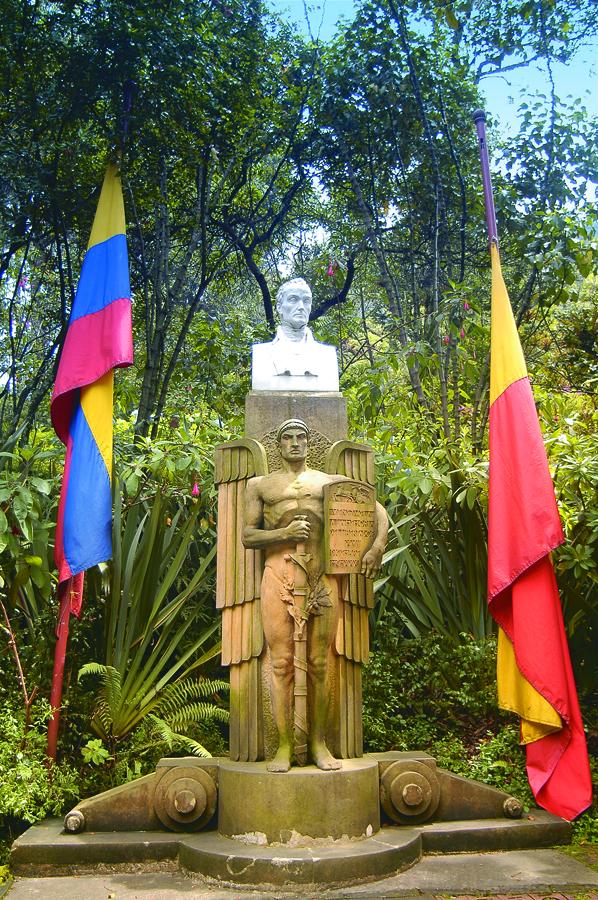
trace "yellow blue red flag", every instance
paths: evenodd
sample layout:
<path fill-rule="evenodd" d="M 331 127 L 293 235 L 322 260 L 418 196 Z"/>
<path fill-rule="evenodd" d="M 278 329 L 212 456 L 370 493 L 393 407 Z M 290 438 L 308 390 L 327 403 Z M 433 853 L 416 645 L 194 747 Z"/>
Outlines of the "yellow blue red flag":
<path fill-rule="evenodd" d="M 60 359 L 51 402 L 52 421 L 57 434 L 66 446 L 65 466 L 56 527 L 55 557 L 60 583 L 73 578 L 70 591 L 70 612 L 79 615 L 81 604 L 82 574 L 87 568 L 112 557 L 112 501 L 111 497 L 113 410 L 113 369 L 131 364 L 133 360 L 130 287 L 122 189 L 118 168 L 111 163 L 106 173 Z"/>

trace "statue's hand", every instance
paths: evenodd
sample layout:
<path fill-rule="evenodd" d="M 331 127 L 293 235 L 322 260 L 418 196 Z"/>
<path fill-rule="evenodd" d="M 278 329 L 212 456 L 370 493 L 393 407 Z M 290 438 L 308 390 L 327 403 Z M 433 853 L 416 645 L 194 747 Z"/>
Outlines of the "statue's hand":
<path fill-rule="evenodd" d="M 382 555 L 383 551 L 374 545 L 363 556 L 361 564 L 361 573 L 372 580 L 376 576 L 380 569 L 382 560 Z"/>
<path fill-rule="evenodd" d="M 292 521 L 286 527 L 287 535 L 290 540 L 299 541 L 305 541 L 309 539 L 311 525 L 307 517 L 299 515 L 294 517 Z"/>

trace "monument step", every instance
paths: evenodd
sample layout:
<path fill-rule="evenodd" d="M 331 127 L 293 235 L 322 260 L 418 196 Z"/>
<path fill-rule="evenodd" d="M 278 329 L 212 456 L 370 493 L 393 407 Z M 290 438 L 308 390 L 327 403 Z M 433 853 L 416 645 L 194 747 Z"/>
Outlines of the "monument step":
<path fill-rule="evenodd" d="M 334 887 L 380 879 L 404 871 L 427 854 L 538 848 L 568 842 L 570 834 L 570 824 L 540 809 L 517 820 L 503 818 L 455 822 L 436 822 L 418 826 L 386 826 L 370 838 L 332 841 L 315 840 L 298 847 L 287 844 L 263 846 L 238 841 L 213 831 L 190 834 L 153 831 L 67 834 L 60 819 L 50 819 L 33 826 L 16 840 L 12 850 L 12 865 L 15 874 L 33 876 L 74 874 L 118 866 L 124 871 L 178 862 L 180 867 L 212 879 L 218 884 L 239 887 L 258 885 L 275 890 L 284 886 L 301 892 L 319 885 Z"/>

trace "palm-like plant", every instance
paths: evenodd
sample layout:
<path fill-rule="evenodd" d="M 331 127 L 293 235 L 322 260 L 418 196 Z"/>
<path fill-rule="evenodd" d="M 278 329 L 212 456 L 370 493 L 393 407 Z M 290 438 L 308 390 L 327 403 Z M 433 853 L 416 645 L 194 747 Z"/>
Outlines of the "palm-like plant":
<path fill-rule="evenodd" d="M 99 675 L 102 683 L 92 721 L 95 732 L 112 745 L 126 737 L 146 716 L 153 714 L 160 720 L 160 709 L 169 710 L 177 697 L 199 697 L 207 682 L 185 682 L 189 675 L 215 656 L 221 647 L 213 638 L 218 626 L 218 620 L 211 615 L 214 547 L 204 554 L 190 578 L 183 575 L 184 564 L 187 569 L 195 542 L 196 508 L 187 517 L 182 506 L 170 517 L 168 503 L 159 492 L 154 497 L 130 506 L 122 523 L 121 485 L 116 484 L 113 559 L 108 568 L 109 578 L 101 589 L 106 595 L 106 663 L 92 662 L 82 667 L 78 676 Z M 174 717 L 172 727 L 184 720 Z"/>
<path fill-rule="evenodd" d="M 228 710 L 214 703 L 215 694 L 229 691 L 229 684 L 224 680 L 186 677 L 184 681 L 167 684 L 153 699 L 152 712 L 146 711 L 144 716 L 151 724 L 157 739 L 165 744 L 169 750 L 182 749 L 189 753 L 202 757 L 211 756 L 203 745 L 189 736 L 189 732 L 195 726 L 214 720 L 227 723 L 229 718 Z M 109 743 L 113 743 L 120 738 L 114 732 L 114 725 L 120 723 L 123 700 L 121 675 L 115 668 L 91 662 L 79 674 L 94 674 L 100 676 L 102 684 L 93 718 L 93 727 L 97 734 Z"/>
<path fill-rule="evenodd" d="M 418 637 L 431 631 L 456 639 L 464 632 L 481 639 L 492 633 L 492 623 L 486 600 L 487 529 L 485 512 L 480 499 L 480 480 L 473 480 L 470 474 L 455 466 L 446 474 L 436 473 L 436 484 L 430 471 L 411 474 L 409 483 L 410 497 L 406 492 L 406 479 L 397 479 L 395 486 L 402 488 L 394 509 L 416 510 L 401 518 L 391 516 L 390 548 L 384 557 L 383 578 L 375 585 L 380 597 L 375 620 L 380 621 L 388 609 L 396 613 L 411 636 Z M 417 489 L 421 481 L 423 492 Z"/>

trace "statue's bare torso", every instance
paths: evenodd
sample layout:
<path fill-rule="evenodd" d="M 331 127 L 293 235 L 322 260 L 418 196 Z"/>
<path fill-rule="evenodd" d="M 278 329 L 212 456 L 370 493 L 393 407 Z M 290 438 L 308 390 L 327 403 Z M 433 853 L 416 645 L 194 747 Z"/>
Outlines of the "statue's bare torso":
<path fill-rule="evenodd" d="M 322 551 L 322 539 L 324 522 L 323 491 L 324 485 L 341 480 L 343 476 L 332 476 L 318 470 L 306 469 L 300 473 L 288 472 L 280 472 L 252 479 L 254 492 L 262 505 L 263 529 L 270 530 L 286 527 L 296 516 L 305 516 L 309 523 L 309 536 L 306 542 L 306 552 L 312 556 L 312 568 L 323 566 Z M 282 547 L 280 543 L 274 548 L 266 548 L 266 558 L 274 552 L 278 553 Z M 294 546 L 296 542 L 290 541 L 288 546 Z"/>

